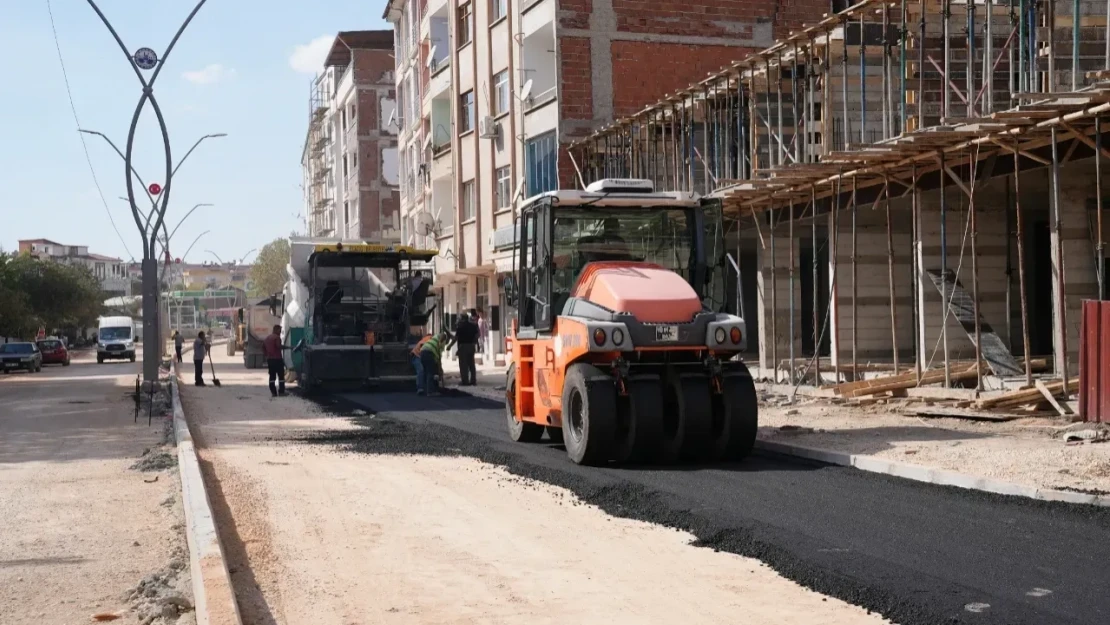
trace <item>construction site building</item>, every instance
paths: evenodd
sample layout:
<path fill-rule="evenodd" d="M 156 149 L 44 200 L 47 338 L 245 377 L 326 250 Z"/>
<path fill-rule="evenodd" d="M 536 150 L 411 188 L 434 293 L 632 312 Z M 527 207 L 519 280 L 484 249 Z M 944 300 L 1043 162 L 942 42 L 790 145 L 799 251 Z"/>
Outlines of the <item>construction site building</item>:
<path fill-rule="evenodd" d="M 1108 152 L 1103 127 L 1110 104 L 1110 44 L 1107 0 L 866 0 L 793 31 L 770 46 L 708 76 L 689 76 L 690 86 L 592 133 L 571 146 L 580 182 L 606 177 L 650 178 L 660 187 L 721 197 L 732 224 L 723 270 L 734 276 L 718 305 L 746 316 L 752 354 L 765 377 L 783 382 L 830 384 L 863 376 L 913 373 L 917 384 L 974 385 L 982 389 L 1029 384 L 1040 369 L 1063 381 L 1078 375 L 1081 300 L 1106 297 L 1103 201 Z"/>

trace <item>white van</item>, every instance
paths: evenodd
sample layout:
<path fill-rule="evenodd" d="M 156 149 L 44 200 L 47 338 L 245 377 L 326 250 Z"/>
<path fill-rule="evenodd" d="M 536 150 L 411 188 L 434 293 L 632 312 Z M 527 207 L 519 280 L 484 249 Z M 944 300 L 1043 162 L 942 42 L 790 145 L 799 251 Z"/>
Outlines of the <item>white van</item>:
<path fill-rule="evenodd" d="M 97 340 L 97 362 L 102 363 L 107 359 L 127 359 L 131 362 L 136 362 L 135 344 L 136 334 L 135 321 L 130 317 L 124 316 L 100 317 Z"/>

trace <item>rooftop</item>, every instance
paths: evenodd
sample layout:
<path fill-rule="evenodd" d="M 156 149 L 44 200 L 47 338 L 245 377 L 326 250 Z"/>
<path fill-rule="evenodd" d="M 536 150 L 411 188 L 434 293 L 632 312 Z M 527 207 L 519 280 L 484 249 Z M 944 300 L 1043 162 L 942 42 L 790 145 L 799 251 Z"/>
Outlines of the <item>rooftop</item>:
<path fill-rule="evenodd" d="M 393 30 L 365 30 L 363 31 L 343 31 L 339 32 L 325 60 L 324 67 L 346 65 L 351 62 L 351 49 L 370 49 L 393 50 L 394 44 Z"/>

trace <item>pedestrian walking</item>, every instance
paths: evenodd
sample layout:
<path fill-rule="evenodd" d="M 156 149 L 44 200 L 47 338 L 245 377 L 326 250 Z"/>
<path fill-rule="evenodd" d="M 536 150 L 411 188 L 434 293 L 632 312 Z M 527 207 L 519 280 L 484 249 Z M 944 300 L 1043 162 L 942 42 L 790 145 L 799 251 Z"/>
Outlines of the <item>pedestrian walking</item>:
<path fill-rule="evenodd" d="M 206 386 L 203 377 L 203 366 L 204 360 L 208 352 L 208 346 L 205 338 L 205 334 L 202 330 L 198 335 L 193 344 L 193 359 L 195 371 L 195 385 L 199 387 Z"/>
<path fill-rule="evenodd" d="M 422 345 L 420 353 L 420 357 L 424 381 L 424 393 L 429 396 L 439 395 L 437 380 L 442 374 L 441 362 L 442 354 L 449 341 L 449 335 L 446 331 L 442 331 Z"/>
<path fill-rule="evenodd" d="M 174 335 L 174 342 L 177 361 L 178 363 L 182 363 L 182 352 L 183 348 L 184 340 L 183 336 L 180 331 L 175 330 Z"/>
<path fill-rule="evenodd" d="M 427 334 L 418 341 L 411 352 L 411 360 L 416 376 L 417 395 L 423 395 L 425 391 L 424 371 L 421 357 L 421 352 L 424 345 L 433 338 L 433 334 Z"/>
<path fill-rule="evenodd" d="M 479 333 L 478 325 L 465 314 L 460 317 L 456 330 L 455 339 L 457 346 L 457 354 L 460 368 L 461 386 L 472 386 L 476 384 L 476 376 L 475 355 L 477 348 Z"/>
<path fill-rule="evenodd" d="M 285 363 L 283 355 L 283 347 L 281 337 L 281 326 L 275 324 L 272 329 L 272 333 L 265 338 L 263 342 L 264 353 L 267 361 L 268 375 L 268 384 L 272 397 L 282 396 L 286 395 L 285 382 Z"/>

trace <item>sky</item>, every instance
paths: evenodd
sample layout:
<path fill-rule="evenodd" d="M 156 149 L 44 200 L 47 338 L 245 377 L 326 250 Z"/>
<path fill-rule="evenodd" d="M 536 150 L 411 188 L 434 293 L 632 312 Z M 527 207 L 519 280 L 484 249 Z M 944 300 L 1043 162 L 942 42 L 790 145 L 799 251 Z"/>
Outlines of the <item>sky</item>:
<path fill-rule="evenodd" d="M 237 260 L 272 240 L 304 228 L 300 159 L 308 124 L 310 84 L 338 30 L 385 29 L 383 0 L 207 0 L 170 54 L 153 89 L 166 121 L 175 165 L 200 136 L 227 132 L 227 137 L 204 140 L 175 175 L 165 219 L 171 231 L 194 204 L 205 203 L 183 222 L 170 243 L 171 254 L 180 258 L 192 244 L 187 261 Z M 46 238 L 68 245 L 88 245 L 91 252 L 127 259 L 142 257 L 141 236 L 127 201 L 123 161 L 101 137 L 78 134 L 58 53 L 59 46 L 80 127 L 105 133 L 122 151 L 142 87 L 124 55 L 87 0 L 2 0 L 0 6 L 0 154 L 0 249 L 15 250 L 19 239 Z M 160 56 L 197 0 L 96 0 L 129 50 L 150 47 Z M 142 114 L 135 139 L 134 167 L 145 182 L 165 185 L 165 157 L 158 122 L 149 103 Z M 140 208 L 150 207 L 137 182 L 135 190 Z M 58 39 L 53 34 L 48 7 L 52 11 Z M 82 137 L 92 164 L 91 172 Z"/>

